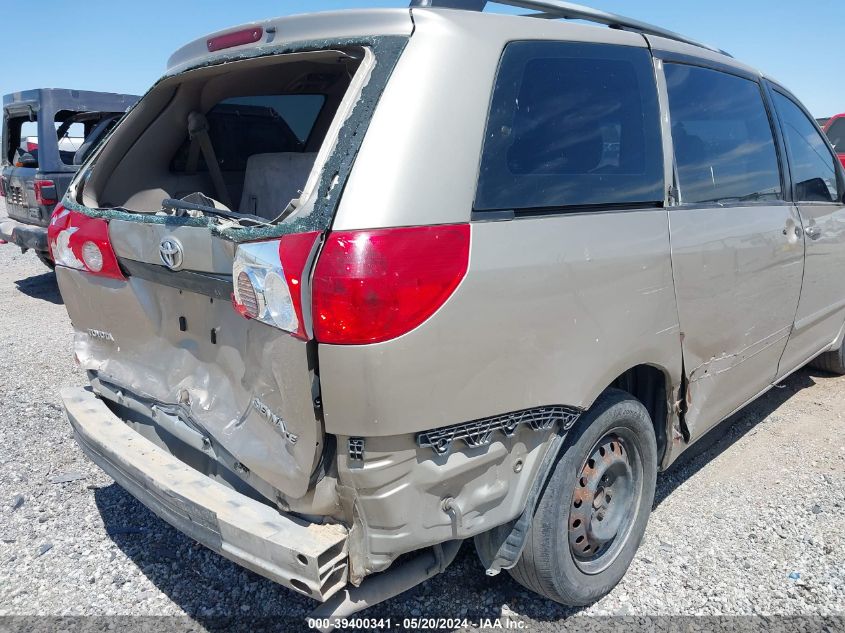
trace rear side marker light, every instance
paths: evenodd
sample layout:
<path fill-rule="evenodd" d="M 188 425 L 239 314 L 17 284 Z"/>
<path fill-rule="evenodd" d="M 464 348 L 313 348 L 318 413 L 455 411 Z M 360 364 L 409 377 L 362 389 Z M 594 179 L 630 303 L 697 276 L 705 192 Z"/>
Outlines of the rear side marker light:
<path fill-rule="evenodd" d="M 83 271 L 100 276 L 123 280 L 126 279 L 121 271 L 109 239 L 107 221 L 99 218 L 93 218 L 78 212 L 71 211 L 58 204 L 53 213 L 48 230 L 48 242 L 51 255 L 56 265 Z"/>
<path fill-rule="evenodd" d="M 263 27 L 252 27 L 254 28 L 245 29 L 217 36 L 207 40 L 207 47 L 209 52 L 214 52 L 220 50 L 242 45 L 254 43 L 259 41 L 263 34 Z"/>
<path fill-rule="evenodd" d="M 312 282 L 312 294 L 315 338 L 321 343 L 352 345 L 375 343 L 393 339 L 413 330 L 434 314 L 450 297 L 462 281 L 468 269 L 471 233 L 469 224 L 448 225 L 334 232 L 330 233 L 319 257 Z"/>
<path fill-rule="evenodd" d="M 37 204 L 44 206 L 52 206 L 58 202 L 58 198 L 55 183 L 49 180 L 34 180 L 34 193 Z"/>
<path fill-rule="evenodd" d="M 307 279 L 308 272 L 307 267 L 315 249 L 320 232 L 315 231 L 299 234 L 286 235 L 277 240 L 244 244 L 237 248 L 233 270 L 233 294 L 232 299 L 235 310 L 245 318 L 257 320 L 290 333 L 297 338 L 304 340 L 309 338 L 306 323 L 303 298 L 304 287 L 303 278 Z"/>

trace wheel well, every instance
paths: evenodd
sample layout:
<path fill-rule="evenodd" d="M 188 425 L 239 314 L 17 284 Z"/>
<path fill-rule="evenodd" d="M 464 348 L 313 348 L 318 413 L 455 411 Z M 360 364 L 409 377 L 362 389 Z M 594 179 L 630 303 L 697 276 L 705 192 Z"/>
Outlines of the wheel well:
<path fill-rule="evenodd" d="M 643 404 L 651 417 L 654 427 L 657 444 L 658 463 L 662 463 L 667 445 L 667 380 L 664 372 L 654 366 L 646 365 L 638 365 L 628 370 L 615 379 L 609 387 L 620 389 L 629 393 Z"/>

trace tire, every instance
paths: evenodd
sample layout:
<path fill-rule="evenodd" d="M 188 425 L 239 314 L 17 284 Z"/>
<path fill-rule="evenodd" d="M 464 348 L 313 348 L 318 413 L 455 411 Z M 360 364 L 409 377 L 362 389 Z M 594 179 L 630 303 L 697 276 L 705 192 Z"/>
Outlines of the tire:
<path fill-rule="evenodd" d="M 626 572 L 641 542 L 654 498 L 657 469 L 657 450 L 653 424 L 645 407 L 626 392 L 611 388 L 601 396 L 573 429 L 541 495 L 521 558 L 509 573 L 521 585 L 552 600 L 570 606 L 584 606 L 594 602 L 610 592 Z M 579 517 L 592 517 L 576 527 Z M 593 547 L 592 554 L 583 547 Z"/>
<path fill-rule="evenodd" d="M 51 270 L 55 270 L 55 263 L 50 257 L 49 253 L 44 252 L 40 251 L 35 251 L 36 255 L 40 261 L 44 264 Z"/>
<path fill-rule="evenodd" d="M 808 364 L 812 367 L 822 371 L 837 375 L 845 375 L 845 340 L 838 349 L 821 354 Z"/>

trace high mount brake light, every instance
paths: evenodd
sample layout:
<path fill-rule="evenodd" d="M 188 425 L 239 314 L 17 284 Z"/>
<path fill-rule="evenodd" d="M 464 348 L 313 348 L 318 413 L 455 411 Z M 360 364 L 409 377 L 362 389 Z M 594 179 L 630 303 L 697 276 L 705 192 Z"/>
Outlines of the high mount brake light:
<path fill-rule="evenodd" d="M 58 204 L 53 213 L 48 230 L 48 242 L 51 255 L 56 265 L 76 269 L 100 276 L 123 280 L 126 279 L 121 271 L 109 239 L 107 221 L 99 218 L 92 218 L 81 213 L 71 211 Z"/>
<path fill-rule="evenodd" d="M 213 37 L 207 40 L 207 47 L 209 52 L 213 52 L 224 49 L 236 46 L 258 42 L 261 38 L 263 34 L 263 27 L 253 27 Z"/>
<path fill-rule="evenodd" d="M 381 342 L 398 337 L 414 329 L 430 317 L 448 300 L 465 276 L 469 261 L 471 230 L 468 224 L 334 232 L 329 235 L 318 260 L 312 282 L 314 332 L 317 342 L 335 344 L 364 344 Z"/>
<path fill-rule="evenodd" d="M 288 332 L 297 338 L 307 340 L 309 336 L 307 331 L 303 297 L 307 284 L 303 283 L 308 274 L 308 264 L 315 250 L 320 232 L 314 232 L 286 235 L 277 240 L 244 244 L 238 247 L 233 266 L 233 304 L 237 312 L 246 318 L 257 320 Z"/>

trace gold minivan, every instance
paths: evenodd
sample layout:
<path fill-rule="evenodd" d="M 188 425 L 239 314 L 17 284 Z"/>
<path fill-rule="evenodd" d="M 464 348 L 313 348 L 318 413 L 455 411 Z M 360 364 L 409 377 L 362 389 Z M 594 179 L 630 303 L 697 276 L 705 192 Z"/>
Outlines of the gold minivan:
<path fill-rule="evenodd" d="M 448 566 L 462 541 L 471 537 L 488 576 L 507 569 L 524 586 L 561 603 L 583 606 L 605 595 L 623 576 L 643 536 L 659 473 L 717 423 L 811 360 L 832 372 L 845 373 L 845 181 L 842 168 L 813 118 L 787 89 L 722 52 L 650 25 L 557 1 L 508 1 L 541 18 L 581 18 L 581 22 L 480 12 L 485 2 L 416 0 L 409 9 L 350 11 L 267 20 L 212 34 L 176 51 L 165 74 L 84 164 L 52 220 L 49 238 L 61 292 L 76 331 L 75 352 L 91 386 L 62 393 L 77 439 L 90 458 L 161 517 L 217 552 L 300 593 L 324 602 L 317 615 L 344 616 L 411 587 Z"/>

